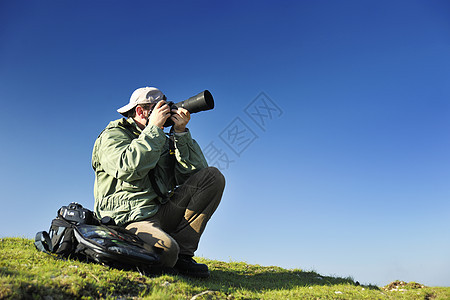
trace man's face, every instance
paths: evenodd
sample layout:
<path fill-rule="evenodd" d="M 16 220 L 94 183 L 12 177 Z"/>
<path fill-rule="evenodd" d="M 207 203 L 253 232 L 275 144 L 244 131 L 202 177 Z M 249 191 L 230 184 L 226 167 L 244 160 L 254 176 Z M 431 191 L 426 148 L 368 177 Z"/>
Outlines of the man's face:
<path fill-rule="evenodd" d="M 144 105 L 139 105 L 137 106 L 141 109 L 136 109 L 136 115 L 139 116 L 140 116 L 140 118 L 145 120 L 148 122 L 149 117 L 155 105 L 156 104 L 148 104 Z"/>

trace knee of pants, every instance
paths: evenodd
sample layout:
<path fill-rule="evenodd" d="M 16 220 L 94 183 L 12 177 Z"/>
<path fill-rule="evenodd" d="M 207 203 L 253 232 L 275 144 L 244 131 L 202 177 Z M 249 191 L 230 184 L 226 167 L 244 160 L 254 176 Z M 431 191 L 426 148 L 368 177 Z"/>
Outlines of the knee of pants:
<path fill-rule="evenodd" d="M 225 178 L 224 176 L 219 169 L 215 168 L 217 167 L 209 166 L 211 167 L 207 167 L 206 169 L 211 175 L 213 177 L 218 190 L 223 190 L 225 186 Z"/>
<path fill-rule="evenodd" d="M 173 267 L 177 261 L 180 250 L 178 243 L 172 238 L 169 239 L 171 240 L 166 240 L 165 243 L 164 247 L 160 247 L 159 242 L 154 246 L 159 247 L 163 249 L 163 251 L 161 255 L 161 263 L 165 266 L 169 267 Z"/>

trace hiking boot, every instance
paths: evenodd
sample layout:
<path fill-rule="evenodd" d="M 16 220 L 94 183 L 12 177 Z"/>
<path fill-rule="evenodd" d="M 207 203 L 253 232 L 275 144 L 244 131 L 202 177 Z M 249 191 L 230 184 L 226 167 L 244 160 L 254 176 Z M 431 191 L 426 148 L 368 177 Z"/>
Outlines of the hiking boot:
<path fill-rule="evenodd" d="M 179 274 L 198 278 L 208 278 L 210 275 L 207 265 L 197 263 L 191 256 L 181 255 L 180 255 L 177 262 L 174 267 L 174 268 Z"/>

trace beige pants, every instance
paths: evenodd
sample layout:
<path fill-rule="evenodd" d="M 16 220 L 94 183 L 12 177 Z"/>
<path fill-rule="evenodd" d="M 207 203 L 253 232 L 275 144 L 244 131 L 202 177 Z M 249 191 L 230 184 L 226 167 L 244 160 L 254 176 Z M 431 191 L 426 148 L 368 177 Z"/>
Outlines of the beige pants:
<path fill-rule="evenodd" d="M 209 167 L 199 171 L 193 175 L 182 185 L 176 189 L 169 202 L 161 206 L 156 215 L 146 220 L 129 224 L 126 228 L 137 234 L 143 241 L 150 245 L 158 247 L 164 250 L 160 260 L 164 266 L 173 267 L 177 260 L 179 254 L 193 256 L 198 246 L 199 241 L 207 223 L 219 204 L 222 196 L 225 185 L 225 179 L 219 170 L 213 167 Z"/>

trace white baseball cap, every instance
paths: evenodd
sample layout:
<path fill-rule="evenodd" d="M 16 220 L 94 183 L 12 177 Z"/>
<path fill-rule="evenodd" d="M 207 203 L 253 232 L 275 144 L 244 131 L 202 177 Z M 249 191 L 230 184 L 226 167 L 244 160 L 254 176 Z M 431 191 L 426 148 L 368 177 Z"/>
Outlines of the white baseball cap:
<path fill-rule="evenodd" d="M 135 107 L 140 104 L 145 104 L 156 103 L 165 98 L 164 94 L 158 89 L 154 87 L 143 87 L 135 90 L 132 94 L 130 98 L 130 102 L 116 111 L 124 115 L 129 111 Z"/>

